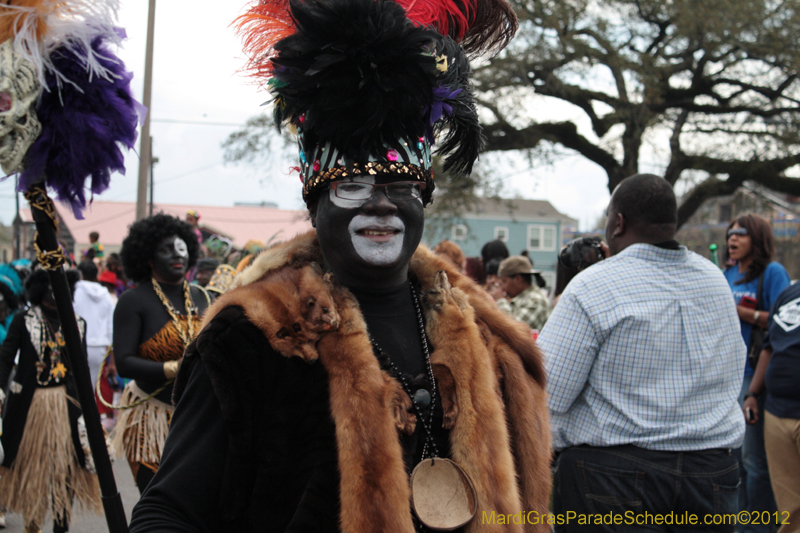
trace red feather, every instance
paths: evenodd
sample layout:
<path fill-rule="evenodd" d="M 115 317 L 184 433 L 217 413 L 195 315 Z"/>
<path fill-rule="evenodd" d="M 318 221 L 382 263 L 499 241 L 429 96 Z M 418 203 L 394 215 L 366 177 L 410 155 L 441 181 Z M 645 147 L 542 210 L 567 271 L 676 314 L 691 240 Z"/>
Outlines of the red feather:
<path fill-rule="evenodd" d="M 238 35 L 243 38 L 243 49 L 249 60 L 243 70 L 259 80 L 262 85 L 266 84 L 273 74 L 273 66 L 270 60 L 274 53 L 274 46 L 280 40 L 293 34 L 296 28 L 290 12 L 288 0 L 258 0 L 246 13 L 236 18 L 233 23 Z"/>
<path fill-rule="evenodd" d="M 431 26 L 443 35 L 447 35 L 459 42 L 463 39 L 474 16 L 475 9 L 474 4 L 475 0 L 466 0 L 465 4 L 452 0 L 398 0 L 399 4 L 404 8 L 409 19 L 416 24 L 422 26 Z"/>

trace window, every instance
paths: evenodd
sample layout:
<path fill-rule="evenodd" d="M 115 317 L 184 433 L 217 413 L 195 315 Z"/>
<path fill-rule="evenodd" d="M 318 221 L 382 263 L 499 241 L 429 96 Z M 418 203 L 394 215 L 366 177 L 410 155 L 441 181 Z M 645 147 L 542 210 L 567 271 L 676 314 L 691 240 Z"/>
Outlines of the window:
<path fill-rule="evenodd" d="M 534 251 L 555 251 L 556 247 L 556 229 L 554 226 L 544 225 L 528 225 L 528 249 Z"/>
<path fill-rule="evenodd" d="M 468 230 L 466 226 L 462 224 L 452 226 L 452 241 L 461 241 L 465 240 L 467 236 Z"/>
<path fill-rule="evenodd" d="M 507 227 L 501 227 L 499 226 L 494 228 L 494 238 L 503 242 L 507 242 L 509 237 L 509 232 Z"/>

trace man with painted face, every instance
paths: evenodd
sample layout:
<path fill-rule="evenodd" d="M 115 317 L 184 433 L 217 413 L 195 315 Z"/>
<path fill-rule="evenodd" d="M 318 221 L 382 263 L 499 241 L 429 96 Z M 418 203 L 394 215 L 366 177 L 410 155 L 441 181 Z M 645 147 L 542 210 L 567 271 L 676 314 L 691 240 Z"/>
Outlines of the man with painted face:
<path fill-rule="evenodd" d="M 297 132 L 303 192 L 315 230 L 263 251 L 210 310 L 203 331 L 188 348 L 175 385 L 176 409 L 159 470 L 134 510 L 130 531 L 231 531 L 384 533 L 446 530 L 469 531 L 548 531 L 548 524 L 506 524 L 506 516 L 533 511 L 544 517 L 548 507 L 550 450 L 542 361 L 526 326 L 503 314 L 483 290 L 449 263 L 421 245 L 425 208 L 432 200 L 431 146 L 443 124 L 449 128 L 440 147 L 452 172 L 468 173 L 483 142 L 468 78 L 469 64 L 461 45 L 431 29 L 431 21 L 413 23 L 402 6 L 391 0 L 290 2 L 292 34 L 265 51 L 253 51 L 257 71 L 271 75 L 277 119 Z M 512 11 L 502 2 L 490 0 L 475 14 L 447 18 L 456 26 L 469 18 L 482 28 L 474 35 L 467 26 L 449 31 L 473 45 L 472 52 L 507 43 L 517 25 Z M 242 20 L 272 20 L 267 12 L 276 4 L 261 3 Z M 242 24 L 247 41 L 267 42 L 258 25 Z M 437 484 L 417 481 L 441 473 L 454 474 Z M 491 516 L 492 524 L 480 524 L 481 516 Z M 302 357 L 292 347 L 305 345 Z"/>
<path fill-rule="evenodd" d="M 196 263 L 199 246 L 189 225 L 172 216 L 160 214 L 135 222 L 123 242 L 121 257 L 126 275 L 138 285 L 120 296 L 114 312 L 113 344 L 118 375 L 133 380 L 125 388 L 114 440 L 115 452 L 127 458 L 140 491 L 144 490 L 157 468 L 173 409 L 171 402 L 172 384 L 185 348 L 199 330 L 200 317 L 209 303 L 203 288 L 189 285 L 185 280 L 186 271 Z"/>

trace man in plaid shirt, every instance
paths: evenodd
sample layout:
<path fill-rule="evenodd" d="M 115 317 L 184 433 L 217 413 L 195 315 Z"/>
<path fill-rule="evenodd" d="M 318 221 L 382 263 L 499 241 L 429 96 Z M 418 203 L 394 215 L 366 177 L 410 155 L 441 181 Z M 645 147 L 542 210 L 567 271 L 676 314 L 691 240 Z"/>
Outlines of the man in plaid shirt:
<path fill-rule="evenodd" d="M 631 520 L 644 520 L 644 514 L 667 516 L 670 512 L 675 520 L 659 527 L 651 522 L 635 522 L 638 527 L 566 524 L 554 528 L 557 533 L 576 531 L 672 531 L 673 526 L 694 526 L 684 531 L 734 531 L 732 522 L 713 526 L 714 513 L 736 513 L 739 479 L 738 464 L 731 450 L 742 445 L 745 422 L 737 402 L 746 352 L 730 290 L 720 270 L 709 261 L 679 245 L 675 238 L 678 205 L 669 182 L 657 176 L 644 174 L 625 179 L 614 191 L 608 209 L 606 238 L 611 256 L 578 274 L 567 287 L 537 342 L 545 353 L 554 448 L 559 451 L 554 478 L 553 513 L 599 514 L 630 512 Z M 688 515 L 696 515 L 698 523 L 686 523 Z"/>
<path fill-rule="evenodd" d="M 524 256 L 511 256 L 502 261 L 498 269 L 498 275 L 501 291 L 497 291 L 493 295 L 496 299 L 498 307 L 518 320 L 526 323 L 534 330 L 541 330 L 548 318 L 550 306 L 547 297 L 533 284 L 532 275 L 539 273 L 534 270 L 530 261 Z"/>

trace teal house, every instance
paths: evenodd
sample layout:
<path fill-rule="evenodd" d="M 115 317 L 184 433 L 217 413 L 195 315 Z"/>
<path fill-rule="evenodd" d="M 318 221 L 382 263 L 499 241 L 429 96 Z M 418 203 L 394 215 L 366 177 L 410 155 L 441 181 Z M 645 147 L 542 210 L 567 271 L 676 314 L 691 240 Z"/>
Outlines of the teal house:
<path fill-rule="evenodd" d="M 557 259 L 563 240 L 562 234 L 577 230 L 578 221 L 559 212 L 546 200 L 525 200 L 521 199 L 505 200 L 483 199 L 470 211 L 441 223 L 435 236 L 427 236 L 430 247 L 447 238 L 459 245 L 467 257 L 479 257 L 481 249 L 485 243 L 497 239 L 503 240 L 511 255 L 517 255 L 526 249 L 534 264 L 534 268 L 541 271 L 549 289 L 554 288 Z"/>

